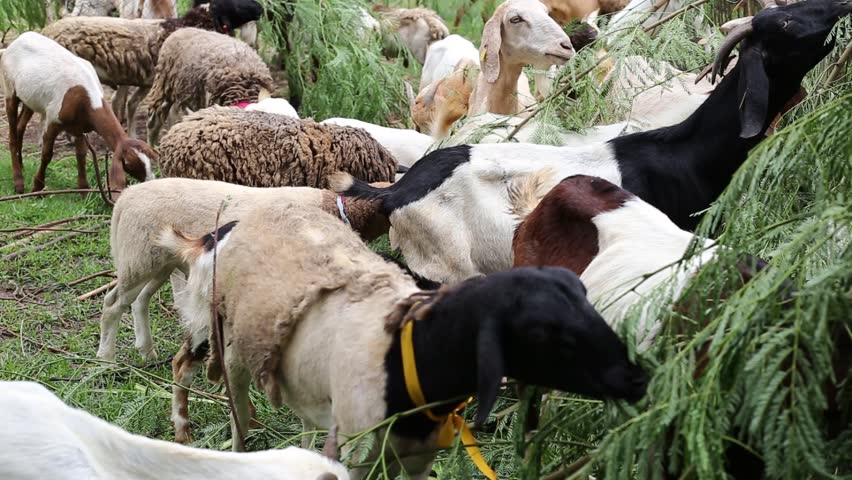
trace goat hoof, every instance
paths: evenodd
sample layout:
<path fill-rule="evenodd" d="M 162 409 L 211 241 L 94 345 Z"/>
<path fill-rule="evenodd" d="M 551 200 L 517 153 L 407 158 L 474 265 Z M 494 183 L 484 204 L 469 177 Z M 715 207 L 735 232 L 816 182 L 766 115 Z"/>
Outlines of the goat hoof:
<path fill-rule="evenodd" d="M 115 352 L 107 349 L 99 349 L 96 355 L 98 359 L 106 361 L 115 362 Z"/>
<path fill-rule="evenodd" d="M 191 436 L 188 427 L 187 429 L 177 430 L 175 434 L 175 442 L 181 444 L 188 444 L 192 442 Z"/>
<path fill-rule="evenodd" d="M 155 349 L 151 348 L 152 349 L 139 349 L 140 354 L 146 362 L 150 362 L 158 360 L 158 355 Z"/>

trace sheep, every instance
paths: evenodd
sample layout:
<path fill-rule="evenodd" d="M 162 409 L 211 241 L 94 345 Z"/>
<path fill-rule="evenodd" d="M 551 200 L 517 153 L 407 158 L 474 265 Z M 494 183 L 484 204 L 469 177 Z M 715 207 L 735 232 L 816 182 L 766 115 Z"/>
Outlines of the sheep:
<path fill-rule="evenodd" d="M 505 375 L 527 383 L 598 397 L 622 398 L 635 402 L 644 395 L 648 379 L 642 368 L 629 362 L 626 347 L 586 301 L 582 284 L 571 271 L 554 267 L 517 269 L 470 280 L 452 289 L 421 293 L 411 278 L 376 254 L 331 216 L 314 209 L 258 207 L 240 219 L 218 251 L 216 289 L 223 326 L 224 358 L 218 359 L 215 339 L 211 336 L 209 364 L 225 366 L 233 394 L 232 433 L 248 425 L 248 387 L 253 380 L 276 408 L 286 404 L 303 419 L 306 428 L 336 425 L 345 439 L 395 414 L 416 407 L 406 391 L 400 352 L 400 328 L 412 328 L 418 375 L 427 402 L 439 402 L 478 393 L 479 403 L 475 418 L 479 427 L 487 420 Z M 426 479 L 437 449 L 439 424 L 422 414 L 398 419 L 389 433 L 388 463 L 393 477 L 399 470 L 398 457 L 409 477 Z M 189 285 L 204 285 L 208 275 L 212 246 L 167 228 L 160 242 L 191 262 Z M 209 305 L 202 306 L 189 317 L 195 330 L 211 323 Z M 352 478 L 363 478 L 368 472 L 362 466 L 349 471 Z M 433 408 L 437 415 L 448 415 L 454 404 Z M 370 460 L 379 456 L 381 440 L 370 449 Z M 346 444 L 343 455 L 354 447 Z M 381 430 L 376 439 L 386 438 Z"/>
<path fill-rule="evenodd" d="M 364 130 L 380 144 L 391 153 L 399 165 L 406 167 L 410 167 L 423 156 L 433 142 L 432 137 L 412 130 L 383 127 L 354 119 L 342 118 L 330 118 L 319 123 L 327 126 L 327 124 L 359 128 Z"/>
<path fill-rule="evenodd" d="M 333 188 L 347 196 L 382 200 L 384 212 L 392 223 L 391 243 L 400 248 L 412 270 L 425 277 L 448 284 L 474 275 L 507 269 L 512 265 L 511 237 L 515 221 L 508 212 L 507 185 L 517 178 L 547 167 L 554 170 L 551 186 L 565 176 L 584 174 L 597 176 L 627 189 L 666 214 L 680 228 L 693 230 L 705 209 L 716 199 L 785 103 L 798 92 L 803 76 L 830 52 L 835 43 L 826 40 L 836 20 L 852 10 L 852 5 L 835 0 L 810 0 L 806 2 L 762 10 L 745 30 L 735 30 L 720 48 L 715 65 L 720 71 L 736 43 L 745 38 L 738 64 L 722 80 L 705 102 L 686 120 L 674 126 L 617 137 L 607 142 L 580 147 L 556 147 L 526 144 L 466 145 L 433 151 L 416 163 L 400 181 L 385 189 L 369 188 L 354 180 L 342 181 Z"/>
<path fill-rule="evenodd" d="M 40 114 L 44 125 L 40 167 L 33 180 L 33 191 L 44 190 L 46 169 L 53 156 L 53 147 L 57 136 L 64 131 L 74 136 L 78 171 L 78 188 L 87 189 L 86 164 L 87 145 L 84 133 L 95 130 L 115 153 L 110 170 L 112 186 L 116 191 L 125 187 L 124 170 L 139 181 L 153 179 L 152 162 L 158 160 L 158 155 L 145 143 L 128 137 L 103 97 L 103 92 L 94 69 L 90 63 L 74 55 L 53 40 L 34 32 L 27 32 L 21 35 L 4 50 L 0 50 L 0 64 L 9 130 L 9 148 L 12 161 L 14 188 L 17 193 L 23 193 L 23 167 L 22 146 L 26 125 L 35 111 Z"/>
<path fill-rule="evenodd" d="M 101 478 L 151 480 L 178 478 L 189 480 L 222 480 L 231 479 L 258 480 L 329 479 L 347 480 L 350 476 L 341 464 L 315 452 L 295 447 L 249 453 L 220 452 L 189 447 L 132 434 L 84 411 L 67 405 L 45 387 L 35 382 L 1 381 L 0 386 L 0 417 L 4 426 L 0 433 L 0 478 L 21 480 L 73 480 Z"/>
<path fill-rule="evenodd" d="M 479 52 L 472 42 L 459 35 L 454 34 L 430 44 L 425 57 L 425 62 L 421 74 L 419 89 L 421 90 L 430 85 L 434 82 L 448 76 L 457 69 L 457 65 L 463 60 L 467 60 L 479 66 Z"/>
<path fill-rule="evenodd" d="M 195 8 L 180 18 L 162 21 L 156 20 L 135 20 L 107 17 L 67 17 L 50 24 L 42 30 L 42 34 L 52 39 L 76 55 L 92 63 L 102 83 L 116 89 L 112 102 L 112 108 L 120 120 L 127 118 L 127 130 L 132 137 L 135 131 L 135 113 L 139 103 L 145 98 L 152 84 L 159 51 L 166 38 L 178 28 L 189 26 L 213 30 L 214 25 L 207 9 Z M 130 86 L 139 87 L 128 101 L 127 94 Z"/>
<path fill-rule="evenodd" d="M 401 42 L 413 55 L 416 60 L 422 65 L 425 61 L 426 53 L 430 44 L 449 36 L 449 31 L 440 16 L 433 10 L 426 8 L 394 8 L 374 3 L 372 10 L 380 14 L 382 29 L 386 32 L 392 32 L 398 35 Z"/>
<path fill-rule="evenodd" d="M 369 241 L 388 232 L 388 223 L 372 211 L 377 207 L 376 202 L 341 198 L 331 191 L 305 187 L 253 188 L 221 182 L 174 178 L 165 178 L 132 186 L 123 193 L 113 209 L 110 232 L 111 252 L 116 273 L 116 286 L 105 295 L 100 323 L 100 340 L 97 357 L 112 361 L 115 357 L 117 328 L 123 312 L 131 307 L 136 338 L 135 347 L 146 360 L 157 359 L 157 354 L 153 342 L 148 314 L 150 299 L 165 282 L 176 268 L 185 271 L 189 268 L 178 259 L 172 257 L 154 243 L 160 230 L 166 226 L 173 226 L 190 235 L 201 235 L 213 229 L 217 211 L 224 200 L 228 205 L 221 218 L 223 224 L 237 219 L 253 205 L 265 203 L 280 205 L 287 203 L 316 206 L 338 215 Z"/>
<path fill-rule="evenodd" d="M 346 171 L 369 182 L 393 180 L 396 169 L 395 158 L 366 132 L 356 128 L 317 124 L 310 120 L 299 120 L 261 112 L 254 112 L 232 107 L 214 107 L 187 116 L 164 136 L 160 149 L 160 169 L 165 176 L 225 181 L 250 186 L 263 187 L 298 186 L 327 187 L 326 177 L 337 170 Z"/>
<path fill-rule="evenodd" d="M 273 91 L 273 82 L 269 69 L 256 52 L 245 43 L 223 35 L 193 28 L 182 28 L 168 37 L 161 48 L 155 71 L 154 81 L 148 98 L 150 109 L 148 119 L 148 139 L 150 144 L 156 144 L 165 118 L 173 108 L 182 112 L 198 110 L 213 105 L 232 105 L 244 101 L 253 102 Z"/>
<path fill-rule="evenodd" d="M 488 112 L 504 114 L 516 114 L 535 102 L 529 88 L 528 78 L 522 72 L 523 65 L 530 64 L 543 69 L 554 64 L 564 64 L 574 53 L 570 38 L 565 33 L 547 14 L 547 8 L 537 0 L 508 0 L 497 8 L 484 27 L 480 52 L 485 66 L 480 66 L 479 61 L 463 57 L 454 66 L 454 73 L 443 79 L 435 80 L 421 90 L 416 101 L 418 109 L 426 113 L 412 113 L 419 131 L 430 131 L 435 138 L 442 138 L 448 136 L 450 126 L 465 113 L 470 116 Z"/>
<path fill-rule="evenodd" d="M 145 19 L 168 19 L 177 17 L 176 0 L 78 0 L 74 5 L 71 16 L 95 16 L 104 17 L 109 16 L 113 10 L 117 10 L 121 18 L 130 19 L 140 18 Z"/>
<path fill-rule="evenodd" d="M 246 111 L 256 111 L 276 114 L 286 116 L 295 119 L 300 119 L 299 115 L 289 102 L 285 99 L 279 98 L 268 97 L 259 100 L 258 102 L 248 104 L 244 107 Z"/>

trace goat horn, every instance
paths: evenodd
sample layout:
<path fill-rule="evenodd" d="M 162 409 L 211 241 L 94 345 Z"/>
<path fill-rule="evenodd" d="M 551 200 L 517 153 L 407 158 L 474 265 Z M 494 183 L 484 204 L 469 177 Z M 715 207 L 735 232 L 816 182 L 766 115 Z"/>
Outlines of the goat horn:
<path fill-rule="evenodd" d="M 754 29 L 750 23 L 739 26 L 732 30 L 720 46 L 714 59 L 711 74 L 711 83 L 715 83 L 717 73 L 721 78 L 728 64 L 731 53 L 738 43 L 750 35 Z"/>

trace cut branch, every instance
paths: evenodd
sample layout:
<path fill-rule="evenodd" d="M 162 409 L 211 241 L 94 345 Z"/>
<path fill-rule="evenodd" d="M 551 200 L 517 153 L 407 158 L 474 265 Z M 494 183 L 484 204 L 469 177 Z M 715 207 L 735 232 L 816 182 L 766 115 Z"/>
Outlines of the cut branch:
<path fill-rule="evenodd" d="M 97 288 L 91 291 L 77 297 L 76 300 L 83 301 L 100 294 L 113 287 L 117 284 L 117 280 L 113 280 L 107 284 Z"/>
<path fill-rule="evenodd" d="M 0 198 L 0 202 L 14 200 L 31 197 L 47 196 L 56 194 L 91 193 L 97 193 L 100 191 L 96 189 L 64 189 L 62 190 L 45 190 L 38 192 L 34 192 L 1 197 Z"/>
<path fill-rule="evenodd" d="M 67 284 L 68 287 L 74 286 L 89 280 L 99 277 L 104 276 L 111 277 L 115 277 L 114 271 L 110 270 L 104 270 L 99 272 L 84 276 Z"/>
<path fill-rule="evenodd" d="M 1 260 L 10 261 L 24 254 L 42 250 L 70 238 L 80 235 L 82 234 L 77 232 L 72 232 L 34 247 L 22 249 L 4 256 Z M 105 221 L 93 226 L 92 228 L 96 229 L 109 224 L 109 221 Z"/>

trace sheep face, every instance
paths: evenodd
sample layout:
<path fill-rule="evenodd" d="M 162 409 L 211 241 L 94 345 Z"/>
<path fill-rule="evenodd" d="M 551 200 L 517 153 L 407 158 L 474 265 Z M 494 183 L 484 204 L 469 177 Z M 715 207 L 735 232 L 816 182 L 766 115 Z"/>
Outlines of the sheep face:
<path fill-rule="evenodd" d="M 545 68 L 554 64 L 562 65 L 575 53 L 569 38 L 562 29 L 548 14 L 546 6 L 537 0 L 509 0 L 498 8 L 483 28 L 482 48 L 484 59 L 483 70 L 489 83 L 494 83 L 499 73 L 501 60 L 516 65 L 531 64 L 539 68 Z"/>

